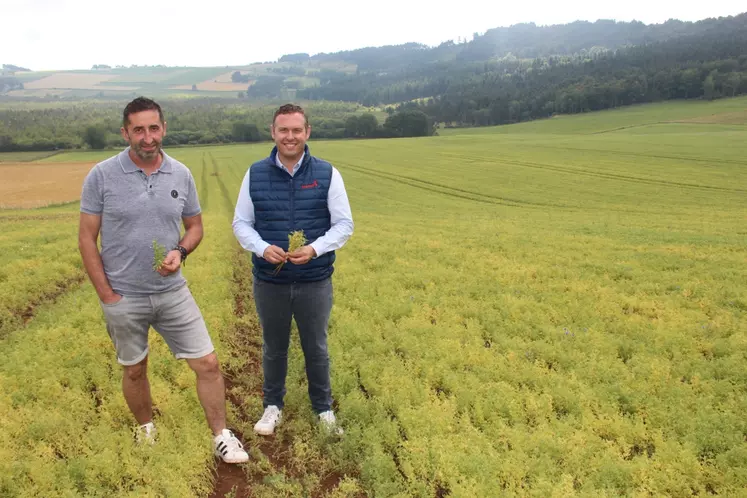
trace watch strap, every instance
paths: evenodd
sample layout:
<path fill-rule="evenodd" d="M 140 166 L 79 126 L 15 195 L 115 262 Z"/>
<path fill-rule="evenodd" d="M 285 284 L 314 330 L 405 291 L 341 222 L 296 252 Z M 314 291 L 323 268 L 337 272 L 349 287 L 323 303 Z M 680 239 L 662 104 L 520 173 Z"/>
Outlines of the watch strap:
<path fill-rule="evenodd" d="M 188 253 L 187 249 L 180 245 L 178 245 L 174 248 L 179 251 L 181 255 L 181 261 L 183 262 L 186 260 Z"/>

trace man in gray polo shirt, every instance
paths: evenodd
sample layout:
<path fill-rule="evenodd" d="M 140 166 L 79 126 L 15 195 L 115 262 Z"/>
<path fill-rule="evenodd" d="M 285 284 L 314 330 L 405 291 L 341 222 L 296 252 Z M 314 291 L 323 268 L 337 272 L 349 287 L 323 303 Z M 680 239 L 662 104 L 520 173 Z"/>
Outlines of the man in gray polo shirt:
<path fill-rule="evenodd" d="M 109 334 L 115 346 L 118 362 L 124 366 L 123 391 L 127 403 L 139 425 L 139 438 L 154 442 L 155 428 L 152 418 L 152 403 L 147 375 L 148 333 L 151 326 L 163 337 L 176 358 L 185 359 L 196 374 L 198 396 L 214 435 L 214 453 L 228 463 L 246 462 L 249 458 L 238 439 L 226 428 L 225 387 L 217 358 L 203 318 L 180 270 L 181 264 L 200 242 L 203 235 L 201 211 L 194 180 L 188 168 L 162 151 L 161 144 L 167 130 L 161 107 L 152 100 L 140 97 L 129 103 L 124 109 L 121 135 L 130 144 L 123 152 L 96 165 L 85 179 L 81 195 L 79 246 L 85 268 L 100 300 Z M 164 255 L 155 259 L 157 246 L 163 248 Z M 101 237 L 101 251 L 96 247 L 99 233 Z M 179 238 L 182 222 L 186 232 Z"/>

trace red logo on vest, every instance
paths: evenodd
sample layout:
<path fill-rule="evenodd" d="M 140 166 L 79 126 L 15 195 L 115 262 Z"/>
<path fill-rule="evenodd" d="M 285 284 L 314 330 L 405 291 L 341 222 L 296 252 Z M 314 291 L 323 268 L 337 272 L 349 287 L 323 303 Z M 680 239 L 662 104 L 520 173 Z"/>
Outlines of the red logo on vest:
<path fill-rule="evenodd" d="M 314 180 L 311 184 L 303 185 L 302 184 L 301 189 L 305 189 L 314 188 L 318 187 L 318 183 L 317 180 Z"/>

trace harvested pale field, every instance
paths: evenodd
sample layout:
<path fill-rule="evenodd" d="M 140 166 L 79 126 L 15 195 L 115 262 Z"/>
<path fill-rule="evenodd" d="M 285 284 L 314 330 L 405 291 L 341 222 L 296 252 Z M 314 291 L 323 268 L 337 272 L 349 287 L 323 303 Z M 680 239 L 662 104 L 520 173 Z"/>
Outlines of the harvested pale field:
<path fill-rule="evenodd" d="M 143 82 L 156 83 L 160 83 L 189 73 L 191 69 L 186 69 L 164 68 L 160 69 L 154 68 L 138 68 L 128 70 L 123 73 L 117 73 L 113 75 L 112 79 L 108 80 L 112 83 L 125 84 L 142 84 Z"/>
<path fill-rule="evenodd" d="M 231 92 L 246 91 L 248 87 L 253 81 L 246 83 L 242 83 L 224 82 L 212 80 L 208 80 L 196 84 L 198 90 L 207 91 L 222 91 Z M 170 89 L 185 90 L 191 90 L 193 85 L 179 85 L 170 87 Z"/>
<path fill-rule="evenodd" d="M 223 91 L 232 92 L 245 91 L 252 82 L 252 81 L 245 83 L 234 83 L 231 78 L 235 71 L 231 71 L 220 75 L 212 79 L 203 81 L 196 84 L 198 90 L 209 91 Z M 191 90 L 193 85 L 179 85 L 177 86 L 172 86 L 171 89 L 186 90 Z M 245 70 L 242 74 L 247 74 Z"/>
<path fill-rule="evenodd" d="M 29 82 L 24 84 L 24 88 L 29 90 L 42 89 L 78 89 L 101 90 L 135 90 L 139 87 L 133 86 L 98 86 L 99 83 L 115 78 L 118 75 L 110 74 L 80 73 L 57 73 L 41 79 Z"/>
<path fill-rule="evenodd" d="M 76 163 L 8 163 L 0 164 L 0 208 L 32 208 L 79 200 L 83 181 L 86 175 L 94 165 L 90 162 Z"/>

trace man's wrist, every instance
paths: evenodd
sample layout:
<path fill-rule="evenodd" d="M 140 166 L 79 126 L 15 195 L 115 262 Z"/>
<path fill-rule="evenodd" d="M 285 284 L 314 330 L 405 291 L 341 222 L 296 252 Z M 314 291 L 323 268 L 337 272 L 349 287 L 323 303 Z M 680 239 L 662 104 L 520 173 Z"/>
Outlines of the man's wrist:
<path fill-rule="evenodd" d="M 309 245 L 309 246 L 312 250 L 312 259 L 314 259 L 320 256 L 321 248 L 317 247 L 314 243 L 310 244 Z"/>
<path fill-rule="evenodd" d="M 256 256 L 260 258 L 264 258 L 264 255 L 267 249 L 271 246 L 269 243 L 262 241 L 262 242 L 257 249 L 255 253 Z"/>
<path fill-rule="evenodd" d="M 188 253 L 187 249 L 184 246 L 178 245 L 173 249 L 180 252 L 181 262 L 183 262 L 187 259 Z"/>
<path fill-rule="evenodd" d="M 99 296 L 101 301 L 105 302 L 111 300 L 114 296 L 118 296 L 119 295 L 110 288 L 108 292 L 104 292 Z"/>

